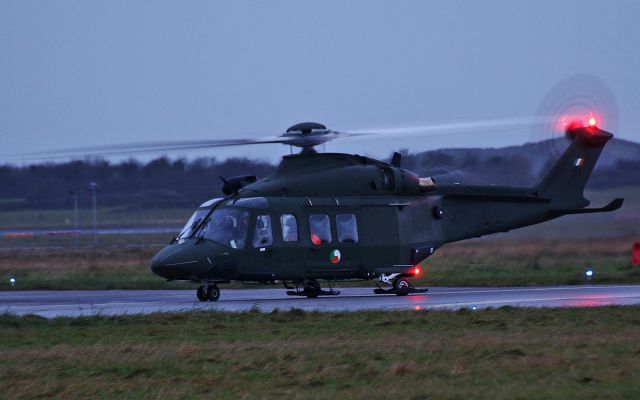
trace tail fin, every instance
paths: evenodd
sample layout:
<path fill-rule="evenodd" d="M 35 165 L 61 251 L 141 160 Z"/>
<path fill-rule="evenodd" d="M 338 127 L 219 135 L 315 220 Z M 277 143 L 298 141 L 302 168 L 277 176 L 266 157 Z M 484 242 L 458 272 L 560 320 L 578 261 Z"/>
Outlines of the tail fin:
<path fill-rule="evenodd" d="M 581 208 L 588 205 L 589 201 L 584 198 L 583 191 L 589 177 L 605 144 L 614 136 L 610 133 L 594 127 L 581 127 L 567 130 L 567 136 L 573 141 L 550 171 L 535 189 L 539 195 L 549 198 L 556 207 L 569 208 Z"/>

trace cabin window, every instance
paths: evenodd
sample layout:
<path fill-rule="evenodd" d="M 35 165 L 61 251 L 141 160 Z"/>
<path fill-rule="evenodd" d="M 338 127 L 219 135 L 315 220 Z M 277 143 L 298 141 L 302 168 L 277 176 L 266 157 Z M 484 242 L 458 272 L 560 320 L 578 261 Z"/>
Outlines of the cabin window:
<path fill-rule="evenodd" d="M 254 248 L 270 246 L 273 242 L 273 238 L 271 224 L 271 220 L 269 215 L 258 215 L 257 217 L 255 230 L 253 240 L 253 246 Z"/>
<path fill-rule="evenodd" d="M 339 243 L 344 244 L 353 244 L 358 242 L 358 238 L 357 223 L 356 218 L 354 214 L 336 214 L 336 226 L 338 238 Z"/>
<path fill-rule="evenodd" d="M 292 214 L 283 214 L 280 218 L 281 225 L 282 229 L 282 236 L 284 242 L 298 242 L 298 235 L 297 222 L 296 217 Z"/>
<path fill-rule="evenodd" d="M 331 243 L 332 239 L 331 234 L 330 220 L 328 215 L 324 214 L 312 214 L 309 216 L 310 238 L 312 243 L 316 245 Z"/>

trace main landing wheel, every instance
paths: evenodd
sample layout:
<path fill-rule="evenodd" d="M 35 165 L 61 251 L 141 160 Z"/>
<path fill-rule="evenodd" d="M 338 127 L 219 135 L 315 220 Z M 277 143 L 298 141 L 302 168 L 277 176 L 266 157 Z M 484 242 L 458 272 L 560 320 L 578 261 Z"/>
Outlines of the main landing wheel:
<path fill-rule="evenodd" d="M 402 277 L 403 278 L 398 278 L 393 282 L 393 286 L 397 295 L 400 296 L 407 296 L 413 287 L 410 283 L 406 278 Z"/>
<path fill-rule="evenodd" d="M 305 283 L 303 293 L 305 293 L 306 297 L 310 298 L 314 298 L 318 297 L 321 293 L 321 288 L 320 284 L 316 281 L 310 281 Z"/>
<path fill-rule="evenodd" d="M 207 298 L 210 301 L 216 301 L 219 299 L 220 295 L 220 291 L 216 284 L 212 284 L 214 285 L 209 285 L 206 292 Z"/>
<path fill-rule="evenodd" d="M 199 301 L 203 302 L 208 300 L 205 287 L 202 285 L 198 287 L 197 290 L 196 294 Z"/>

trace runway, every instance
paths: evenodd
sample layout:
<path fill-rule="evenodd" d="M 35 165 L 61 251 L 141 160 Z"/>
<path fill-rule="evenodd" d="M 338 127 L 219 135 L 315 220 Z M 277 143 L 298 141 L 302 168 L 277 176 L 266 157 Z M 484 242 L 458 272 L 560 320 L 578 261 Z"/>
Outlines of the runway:
<path fill-rule="evenodd" d="M 503 288 L 473 288 L 445 287 L 431 288 L 426 294 L 415 294 L 404 297 L 392 295 L 374 295 L 371 288 L 351 288 L 341 289 L 341 295 L 311 299 L 287 296 L 284 289 L 223 289 L 219 302 L 198 302 L 195 298 L 195 290 L 116 290 L 94 291 L 10 291 L 0 292 L 0 313 L 23 315 L 33 314 L 49 318 L 100 315 L 144 314 L 156 312 L 180 312 L 194 310 L 245 311 L 253 308 L 265 312 L 270 312 L 275 309 L 285 310 L 296 308 L 311 311 L 407 310 L 438 309 L 454 310 L 462 308 L 475 309 L 506 306 L 521 307 L 589 307 L 613 305 L 640 305 L 640 285 L 595 285 L 587 286 L 523 287 Z"/>

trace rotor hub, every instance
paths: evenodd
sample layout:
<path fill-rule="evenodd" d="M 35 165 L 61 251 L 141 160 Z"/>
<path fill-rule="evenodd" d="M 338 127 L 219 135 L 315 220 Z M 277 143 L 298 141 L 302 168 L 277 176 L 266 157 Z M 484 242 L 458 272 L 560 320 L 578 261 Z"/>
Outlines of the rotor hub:
<path fill-rule="evenodd" d="M 287 133 L 294 133 L 298 132 L 302 134 L 309 134 L 315 130 L 327 130 L 326 126 L 322 124 L 314 122 L 304 122 L 293 125 L 286 130 Z"/>

